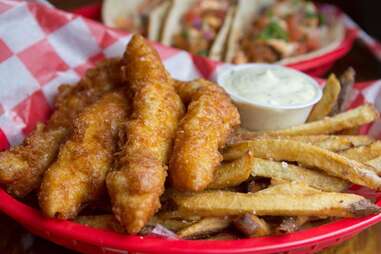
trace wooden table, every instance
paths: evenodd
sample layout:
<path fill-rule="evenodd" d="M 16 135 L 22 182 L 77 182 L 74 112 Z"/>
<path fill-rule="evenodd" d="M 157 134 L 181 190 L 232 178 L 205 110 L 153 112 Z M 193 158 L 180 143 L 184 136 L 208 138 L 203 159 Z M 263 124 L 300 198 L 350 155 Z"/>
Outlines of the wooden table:
<path fill-rule="evenodd" d="M 32 235 L 7 216 L 0 214 L 0 253 L 9 254 L 75 254 L 76 252 L 69 250 Z M 349 66 L 353 66 L 358 73 L 357 80 L 360 81 L 372 80 L 381 78 L 381 64 L 360 44 L 356 43 L 352 51 L 335 65 L 331 72 L 340 73 Z M 320 254 L 377 254 L 381 253 L 381 223 L 364 231 L 353 238 L 337 246 L 321 252 Z M 71 1 L 53 0 L 51 2 L 61 9 L 71 9 L 88 3 L 100 1 L 82 0 Z"/>

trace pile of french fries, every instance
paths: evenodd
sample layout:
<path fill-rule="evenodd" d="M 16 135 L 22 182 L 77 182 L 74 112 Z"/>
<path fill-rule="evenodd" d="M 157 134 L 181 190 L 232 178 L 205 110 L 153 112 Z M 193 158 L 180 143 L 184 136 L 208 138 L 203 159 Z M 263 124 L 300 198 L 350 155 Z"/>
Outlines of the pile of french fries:
<path fill-rule="evenodd" d="M 216 171 L 214 179 L 206 191 L 194 193 L 186 192 L 178 192 L 172 189 L 167 189 L 162 199 L 164 206 L 154 217 L 146 228 L 153 228 L 159 224 L 175 233 L 176 237 L 186 239 L 202 239 L 217 240 L 238 239 L 244 237 L 256 237 L 288 233 L 307 228 L 341 217 L 360 217 L 380 212 L 380 208 L 364 197 L 346 192 L 352 184 L 364 186 L 377 191 L 381 189 L 381 141 L 377 141 L 368 136 L 355 134 L 360 127 L 379 118 L 379 112 L 371 105 L 366 105 L 341 113 L 347 86 L 353 84 L 353 79 L 347 79 L 354 73 L 350 70 L 343 75 L 341 82 L 332 74 L 328 80 L 323 93 L 323 98 L 312 110 L 307 123 L 287 129 L 267 132 L 252 132 L 240 129 L 232 135 L 227 147 L 222 151 L 224 162 Z M 101 216 L 79 216 L 76 221 L 93 227 L 125 232 L 112 215 Z"/>

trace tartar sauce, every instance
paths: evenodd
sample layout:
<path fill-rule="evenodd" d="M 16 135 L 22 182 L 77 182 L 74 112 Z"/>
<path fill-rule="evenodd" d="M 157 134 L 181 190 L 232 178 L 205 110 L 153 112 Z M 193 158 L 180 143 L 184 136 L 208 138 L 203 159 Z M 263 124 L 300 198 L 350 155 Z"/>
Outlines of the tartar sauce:
<path fill-rule="evenodd" d="M 301 74 L 288 71 L 283 68 L 245 68 L 231 71 L 225 81 L 225 88 L 232 93 L 249 101 L 255 103 L 265 106 L 296 106 L 310 103 L 317 95 L 317 91 L 313 84 L 302 75 Z"/>

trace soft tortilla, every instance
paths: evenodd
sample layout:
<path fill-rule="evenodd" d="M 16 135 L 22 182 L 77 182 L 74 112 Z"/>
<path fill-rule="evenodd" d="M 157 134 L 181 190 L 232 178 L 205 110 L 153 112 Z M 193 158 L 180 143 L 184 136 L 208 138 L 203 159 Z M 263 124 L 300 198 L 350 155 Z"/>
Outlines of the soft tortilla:
<path fill-rule="evenodd" d="M 253 20 L 259 13 L 262 9 L 274 3 L 274 0 L 239 0 L 236 14 L 232 26 L 231 32 L 228 39 L 227 50 L 225 61 L 231 63 L 239 48 L 239 40 L 251 24 Z M 343 40 L 344 39 L 345 31 L 344 23 L 342 17 L 335 19 L 335 23 L 328 27 L 327 31 L 323 31 L 322 42 L 322 47 L 319 49 L 305 54 L 282 59 L 278 64 L 286 65 L 308 60 L 321 56 L 339 47 Z"/>
<path fill-rule="evenodd" d="M 108 26 L 116 28 L 115 21 L 120 17 L 127 17 L 137 15 L 139 15 L 137 9 L 143 4 L 144 0 L 104 0 L 102 8 L 102 18 L 104 23 Z M 150 11 L 148 18 L 148 30 L 147 39 L 159 41 L 162 28 L 163 21 L 165 17 L 169 10 L 171 4 L 170 0 L 162 2 L 164 3 L 159 4 Z"/>
<path fill-rule="evenodd" d="M 165 21 L 163 27 L 163 31 L 160 42 L 165 45 L 172 46 L 173 40 L 174 35 L 180 32 L 182 24 L 181 20 L 183 16 L 198 0 L 174 0 L 173 2 L 166 20 Z M 224 46 L 228 36 L 230 28 L 234 18 L 235 6 L 231 6 L 227 13 L 225 18 L 224 23 L 217 35 L 208 53 L 208 57 L 214 60 L 221 61 L 223 57 Z"/>

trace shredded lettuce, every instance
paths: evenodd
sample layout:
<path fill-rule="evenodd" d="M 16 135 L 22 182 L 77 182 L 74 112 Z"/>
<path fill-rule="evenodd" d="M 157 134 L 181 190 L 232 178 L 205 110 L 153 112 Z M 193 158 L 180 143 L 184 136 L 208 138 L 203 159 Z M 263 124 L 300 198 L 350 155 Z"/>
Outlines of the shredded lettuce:
<path fill-rule="evenodd" d="M 288 33 L 275 21 L 271 21 L 257 37 L 257 39 L 262 40 L 277 39 L 286 40 L 287 42 L 288 38 Z"/>
<path fill-rule="evenodd" d="M 208 56 L 208 50 L 206 49 L 202 50 L 201 50 L 197 52 L 197 55 L 204 56 L 206 56 L 204 57 Z"/>

